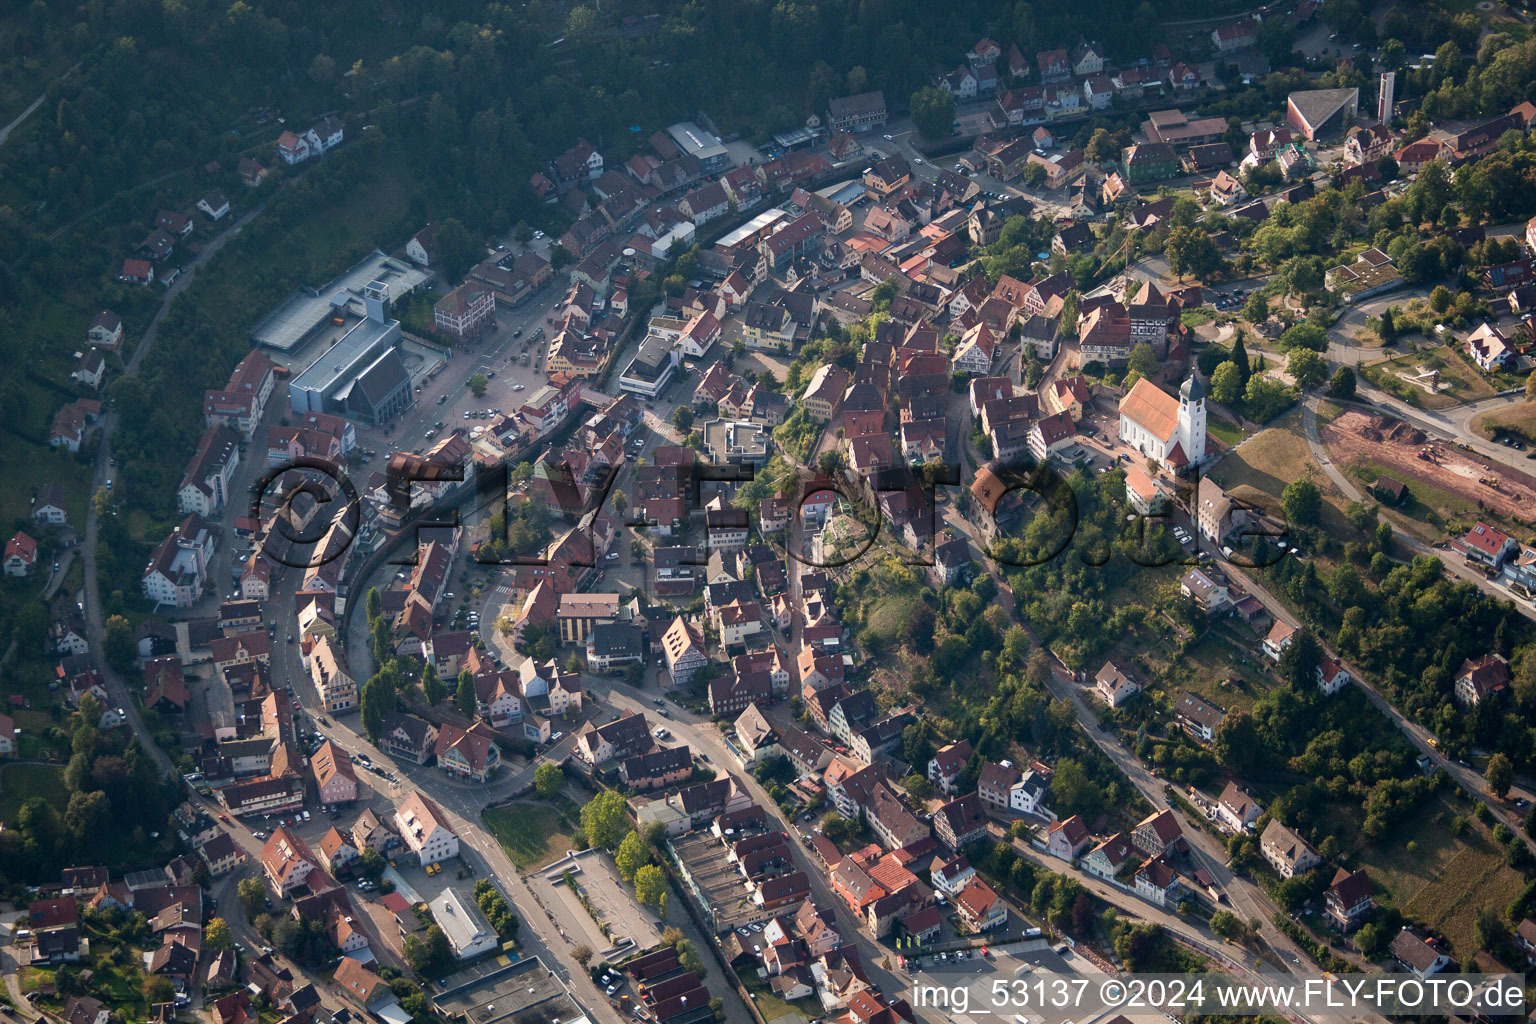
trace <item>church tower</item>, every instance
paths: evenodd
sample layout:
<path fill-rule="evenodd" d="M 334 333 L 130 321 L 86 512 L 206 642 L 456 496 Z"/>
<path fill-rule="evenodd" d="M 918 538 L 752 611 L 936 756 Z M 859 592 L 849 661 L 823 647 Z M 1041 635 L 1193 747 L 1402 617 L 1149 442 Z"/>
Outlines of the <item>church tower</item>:
<path fill-rule="evenodd" d="M 1206 453 L 1207 416 L 1205 403 L 1206 391 L 1192 367 L 1189 378 L 1182 385 L 1180 391 L 1178 422 L 1178 439 L 1191 465 L 1203 463 Z"/>

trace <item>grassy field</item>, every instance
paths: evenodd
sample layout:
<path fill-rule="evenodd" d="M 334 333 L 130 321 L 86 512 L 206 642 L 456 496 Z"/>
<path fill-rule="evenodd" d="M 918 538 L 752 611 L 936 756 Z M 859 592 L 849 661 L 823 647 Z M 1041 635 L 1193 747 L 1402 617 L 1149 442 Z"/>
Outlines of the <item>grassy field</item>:
<path fill-rule="evenodd" d="M 1186 690 L 1197 694 L 1227 710 L 1248 709 L 1273 686 L 1273 680 L 1266 674 L 1262 656 L 1258 652 L 1259 637 L 1245 626 L 1228 621 L 1210 630 L 1179 659 L 1171 664 L 1165 659 L 1152 658 L 1152 662 L 1162 664 L 1166 688 L 1172 697 Z"/>
<path fill-rule="evenodd" d="M 1299 410 L 1288 414 L 1222 459 L 1208 475 L 1232 495 L 1272 511 L 1278 511 L 1280 496 L 1286 486 L 1309 470 L 1321 489 L 1324 499 L 1323 525 L 1326 530 L 1337 535 L 1336 531 L 1353 532 L 1353 527 L 1343 518 L 1343 511 L 1348 502 L 1322 471 L 1313 458 L 1302 431 Z"/>
<path fill-rule="evenodd" d="M 1241 428 L 1219 419 L 1210 419 L 1207 425 L 1208 434 L 1215 437 L 1229 447 L 1233 447 L 1242 441 L 1245 436 Z"/>
<path fill-rule="evenodd" d="M 1393 839 L 1364 848 L 1355 860 L 1368 871 L 1380 899 L 1391 902 L 1409 917 L 1421 920 L 1450 940 L 1456 957 L 1468 956 L 1476 947 L 1471 934 L 1476 910 L 1488 905 L 1502 911 L 1524 889 L 1520 874 L 1508 866 L 1487 828 L 1473 818 L 1468 808 L 1456 805 L 1444 793 L 1429 802 L 1415 819 L 1400 824 Z M 1460 838 L 1450 835 L 1449 824 L 1460 813 L 1468 822 L 1468 831 Z"/>
<path fill-rule="evenodd" d="M 68 502 L 69 523 L 78 530 L 83 530 L 92 470 L 90 466 L 79 462 L 70 452 L 15 438 L 8 449 L 6 479 L 7 485 L 0 493 L 0 520 L 7 522 L 30 518 L 31 503 L 35 490 L 45 483 L 58 482 L 64 487 Z M 47 410 L 50 417 L 56 408 Z"/>
<path fill-rule="evenodd" d="M 1434 396 L 1420 388 L 1399 379 L 1400 387 L 1392 385 L 1393 390 L 1401 393 L 1403 397 L 1425 408 L 1436 409 L 1490 397 L 1495 393 L 1492 386 L 1456 352 L 1448 346 L 1443 345 L 1432 349 L 1425 349 L 1373 364 L 1371 369 L 1393 377 L 1400 373 L 1415 374 L 1420 367 L 1439 370 L 1442 390 Z"/>
<path fill-rule="evenodd" d="M 1382 505 L 1381 509 L 1395 522 L 1421 538 L 1432 541 L 1465 532 L 1478 519 L 1513 533 L 1522 533 L 1527 527 L 1489 509 L 1479 508 L 1476 502 L 1461 494 L 1439 488 L 1419 480 L 1406 481 L 1409 488 L 1409 499 L 1399 506 Z M 1346 472 L 1360 482 L 1362 490 L 1382 475 L 1394 476 L 1387 468 L 1368 460 L 1358 460 L 1345 467 Z"/>
<path fill-rule="evenodd" d="M 1519 401 L 1503 408 L 1480 414 L 1472 420 L 1472 428 L 1490 437 L 1501 431 L 1506 431 L 1522 435 L 1528 439 L 1536 438 L 1536 404 Z"/>
<path fill-rule="evenodd" d="M 24 803 L 36 795 L 62 809 L 69 798 L 63 779 L 63 768 L 45 765 L 13 764 L 4 767 L 0 772 L 0 822 L 14 824 L 17 814 Z"/>
<path fill-rule="evenodd" d="M 545 803 L 518 802 L 507 805 L 485 809 L 483 816 L 486 825 L 501 845 L 509 858 L 522 871 L 532 870 L 555 859 L 569 848 L 574 822 L 570 816 L 574 811 L 562 814 L 562 809 Z"/>

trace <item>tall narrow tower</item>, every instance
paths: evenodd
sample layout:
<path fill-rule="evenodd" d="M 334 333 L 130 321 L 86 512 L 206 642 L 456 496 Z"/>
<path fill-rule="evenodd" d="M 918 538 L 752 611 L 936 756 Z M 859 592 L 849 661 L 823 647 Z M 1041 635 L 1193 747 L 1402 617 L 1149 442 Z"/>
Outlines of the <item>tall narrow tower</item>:
<path fill-rule="evenodd" d="M 1383 72 L 1380 76 L 1377 114 L 1379 122 L 1383 125 L 1390 126 L 1392 120 L 1395 101 L 1395 72 Z"/>
<path fill-rule="evenodd" d="M 390 297 L 389 285 L 380 279 L 364 285 L 363 292 L 366 312 L 368 318 L 379 323 L 386 322 Z"/>
<path fill-rule="evenodd" d="M 1195 371 L 1191 369 L 1190 376 L 1182 385 L 1180 391 L 1178 422 L 1178 438 L 1185 454 L 1191 464 L 1203 463 L 1206 453 L 1206 439 L 1207 417 L 1205 402 L 1206 392 Z"/>

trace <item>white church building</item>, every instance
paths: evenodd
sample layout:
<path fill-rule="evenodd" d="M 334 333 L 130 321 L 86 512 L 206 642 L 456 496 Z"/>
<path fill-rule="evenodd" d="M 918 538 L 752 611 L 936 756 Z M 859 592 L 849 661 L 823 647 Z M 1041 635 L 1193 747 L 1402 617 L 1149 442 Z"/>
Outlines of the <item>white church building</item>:
<path fill-rule="evenodd" d="M 1177 470 L 1203 462 L 1206 456 L 1206 426 L 1205 389 L 1192 370 L 1190 378 L 1184 382 L 1177 398 L 1163 391 L 1146 378 L 1141 378 L 1121 400 L 1119 407 L 1119 438 L 1145 455 Z"/>

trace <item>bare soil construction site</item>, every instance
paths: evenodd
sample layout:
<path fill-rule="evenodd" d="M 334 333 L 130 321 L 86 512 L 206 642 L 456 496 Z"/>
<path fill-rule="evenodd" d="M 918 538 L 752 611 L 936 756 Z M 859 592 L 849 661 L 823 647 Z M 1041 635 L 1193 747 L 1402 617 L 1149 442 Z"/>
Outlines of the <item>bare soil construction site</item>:
<path fill-rule="evenodd" d="M 1362 462 L 1372 462 L 1411 487 L 1415 480 L 1458 495 L 1498 513 L 1528 523 L 1536 522 L 1536 477 L 1492 462 L 1450 443 L 1426 438 L 1424 432 L 1392 417 L 1348 410 L 1320 428 L 1320 436 L 1336 463 L 1347 468 Z"/>

